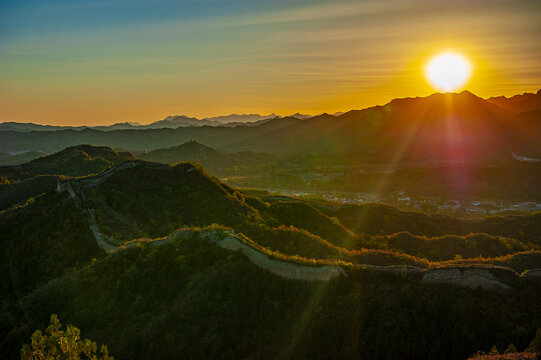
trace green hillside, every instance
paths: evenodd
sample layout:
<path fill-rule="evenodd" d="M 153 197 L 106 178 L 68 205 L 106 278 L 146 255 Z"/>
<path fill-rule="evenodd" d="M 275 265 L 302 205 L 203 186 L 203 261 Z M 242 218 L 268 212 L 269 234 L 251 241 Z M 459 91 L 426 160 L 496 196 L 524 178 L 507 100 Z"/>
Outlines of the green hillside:
<path fill-rule="evenodd" d="M 134 158 L 130 153 L 118 153 L 107 147 L 98 147 L 87 145 L 77 145 L 48 156 L 45 156 L 17 166 L 0 166 L 0 210 L 8 208 L 13 205 L 23 202 L 30 198 L 49 191 L 55 188 L 59 179 L 67 177 L 85 176 L 102 172 L 116 164 L 125 160 Z"/>
<path fill-rule="evenodd" d="M 61 176 L 53 175 L 39 175 L 34 177 L 22 180 L 17 182 L 6 184 L 0 184 L 0 210 L 8 208 L 16 204 L 20 204 L 25 202 L 31 198 L 47 192 L 55 188 Z"/>
<path fill-rule="evenodd" d="M 415 211 L 403 211 L 384 205 L 366 203 L 361 205 L 349 205 L 334 207 L 322 207 L 321 209 L 330 216 L 334 216 L 346 227 L 357 234 L 369 234 L 373 235 L 384 234 L 391 234 L 403 231 L 407 231 L 415 235 L 424 235 L 430 237 L 435 237 L 447 235 L 467 235 L 471 233 L 483 233 L 496 236 L 514 238 L 526 244 L 537 246 L 541 245 L 541 212 L 524 215 L 502 216 L 491 216 L 474 220 L 465 220 L 443 215 L 430 215 Z"/>
<path fill-rule="evenodd" d="M 277 358 L 281 359 L 302 358 L 334 359 L 339 358 L 390 359 L 399 354 L 402 359 L 463 359 L 480 349 L 488 349 L 494 344 L 501 348 L 511 342 L 523 349 L 532 337 L 541 319 L 540 297 L 535 296 L 541 289 L 531 284 L 525 289 L 501 297 L 489 292 L 469 290 L 451 286 L 426 286 L 412 279 L 358 270 L 326 283 L 285 280 L 256 267 L 241 254 L 222 249 L 196 237 L 156 247 L 142 246 L 131 248 L 116 255 L 82 268 L 73 275 L 41 287 L 23 300 L 19 311 L 26 316 L 15 322 L 11 336 L 4 337 L 2 345 L 14 348 L 21 340 L 28 338 L 31 329 L 45 327 L 51 312 L 57 313 L 64 321 L 75 324 L 83 330 L 84 336 L 108 345 L 110 352 L 118 359 L 151 358 Z"/>
<path fill-rule="evenodd" d="M 400 232 L 389 235 L 382 235 L 370 238 L 366 243 L 366 247 L 372 247 L 401 252 L 425 258 L 434 261 L 440 261 L 451 260 L 458 256 L 462 258 L 475 258 L 480 256 L 491 258 L 502 256 L 527 250 L 527 246 L 517 240 L 489 235 L 480 233 L 463 236 L 449 235 L 438 237 L 415 236 L 408 232 Z"/>
<path fill-rule="evenodd" d="M 47 282 L 63 274 L 68 269 L 83 265 L 93 258 L 99 258 L 104 256 L 103 252 L 97 245 L 90 232 L 88 220 L 82 209 L 78 209 L 73 202 L 63 194 L 48 192 L 22 207 L 0 213 L 0 273 L 2 278 L 0 295 L 3 300 L 18 298 L 33 290 L 36 286 Z"/>
<path fill-rule="evenodd" d="M 192 163 L 182 163 L 172 167 L 165 165 L 158 169 L 145 166 L 152 163 L 138 162 L 136 166 L 117 171 L 105 182 L 96 186 L 84 187 L 84 179 L 80 182 L 86 201 L 84 205 L 95 209 L 95 216 L 102 230 L 120 240 L 129 240 L 142 237 L 158 237 L 167 235 L 177 228 L 185 226 L 207 226 L 215 223 L 236 228 L 240 228 L 261 220 L 258 212 L 244 202 L 244 195 L 202 172 Z"/>
<path fill-rule="evenodd" d="M 49 156 L 41 157 L 21 165 L 0 167 L 0 176 L 11 182 L 18 181 L 40 175 L 86 176 L 90 174 L 102 172 L 116 163 L 132 158 L 132 155 L 128 153 L 118 153 L 107 147 L 98 147 L 87 145 L 77 145 L 79 146 L 70 147 Z"/>
<path fill-rule="evenodd" d="M 520 277 L 506 294 L 445 284 L 426 284 L 420 281 L 424 269 L 461 264 L 468 267 L 478 264 L 506 266 L 520 272 L 541 267 L 541 252 L 537 251 L 539 214 L 509 218 L 492 217 L 475 221 L 403 211 L 380 205 L 340 206 L 265 196 L 257 197 L 225 185 L 192 163 L 181 163 L 174 166 L 130 159 L 94 176 L 60 178 L 60 192 L 51 189 L 20 206 L 0 212 L 0 270 L 2 274 L 2 308 L 0 314 L 0 353 L 13 358 L 34 329 L 45 327 L 51 313 L 57 313 L 64 322 L 76 324 L 86 337 L 107 345 L 116 359 L 153 358 L 339 358 L 392 359 L 398 354 L 407 359 L 463 359 L 480 349 L 512 343 L 523 348 L 541 321 L 541 283 Z M 326 281 L 293 280 L 259 267 L 244 252 L 229 250 L 198 235 L 200 227 L 231 227 L 257 255 L 285 264 L 317 268 L 324 264 L 340 267 L 339 275 Z M 151 246 L 147 239 L 167 237 L 180 228 L 192 231 Z M 99 230 L 115 254 L 107 255 L 96 238 L 95 228 Z M 398 274 L 363 265 L 397 266 Z M 412 272 L 399 272 L 413 265 Z M 132 241 L 146 237 L 147 242 Z"/>

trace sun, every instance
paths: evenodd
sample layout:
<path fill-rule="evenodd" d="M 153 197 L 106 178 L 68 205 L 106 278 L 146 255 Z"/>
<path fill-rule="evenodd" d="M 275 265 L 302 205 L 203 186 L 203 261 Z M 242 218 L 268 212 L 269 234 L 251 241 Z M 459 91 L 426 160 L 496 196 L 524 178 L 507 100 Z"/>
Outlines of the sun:
<path fill-rule="evenodd" d="M 463 87 L 471 77 L 472 67 L 468 59 L 459 53 L 449 52 L 444 52 L 435 56 L 429 60 L 425 68 L 425 76 L 427 80 L 434 89 L 445 92 L 453 92 Z"/>

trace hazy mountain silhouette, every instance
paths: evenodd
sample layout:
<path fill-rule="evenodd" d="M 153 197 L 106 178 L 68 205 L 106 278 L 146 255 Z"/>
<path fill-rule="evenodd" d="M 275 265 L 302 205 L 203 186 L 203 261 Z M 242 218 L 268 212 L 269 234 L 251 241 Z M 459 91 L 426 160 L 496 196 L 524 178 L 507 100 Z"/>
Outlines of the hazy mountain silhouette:
<path fill-rule="evenodd" d="M 234 127 L 222 126 L 189 126 L 172 129 L 121 130 L 108 132 L 86 129 L 80 131 L 66 130 L 45 133 L 32 131 L 24 133 L 9 131 L 0 131 L 0 151 L 34 150 L 55 151 L 74 144 L 89 143 L 133 150 L 151 150 L 170 147 L 192 140 L 231 152 L 241 151 L 305 153 L 335 153 L 358 152 L 374 154 L 383 160 L 416 159 L 426 159 L 452 161 L 466 161 L 507 156 L 512 153 L 541 152 L 541 146 L 536 138 L 539 129 L 536 113 L 522 114 L 523 102 L 516 99 L 505 108 L 492 101 L 486 100 L 465 91 L 460 93 L 438 93 L 425 97 L 396 99 L 385 105 L 350 111 L 338 116 L 323 114 L 303 120 L 293 117 L 276 118 L 260 120 L 258 124 L 240 124 Z M 182 116 L 168 118 L 153 124 L 158 127 L 175 127 L 203 121 Z M 539 96 L 530 94 L 517 99 L 528 99 Z M 536 102 L 527 100 L 529 109 Z"/>
<path fill-rule="evenodd" d="M 0 131 L 54 131 L 66 129 L 77 129 L 81 130 L 85 128 L 84 126 L 79 127 L 65 126 L 61 126 L 43 125 L 32 123 L 7 122 L 2 122 L 4 123 L 0 123 Z"/>
<path fill-rule="evenodd" d="M 235 153 L 228 153 L 215 149 L 192 140 L 179 146 L 154 150 L 149 152 L 135 153 L 136 157 L 143 160 L 171 164 L 188 161 L 194 162 L 203 166 L 205 170 L 211 174 L 220 176 L 237 174 L 245 172 L 248 167 L 252 173 L 264 167 L 272 166 L 276 164 L 277 158 L 271 154 L 263 153 L 255 153 L 250 151 L 246 151 Z"/>
<path fill-rule="evenodd" d="M 157 121 L 150 124 L 141 126 L 140 128 L 150 129 L 154 129 L 169 128 L 175 129 L 179 127 L 195 126 L 214 125 L 214 123 L 210 121 L 206 120 L 200 120 L 196 118 L 190 117 L 183 115 L 175 115 L 173 116 L 169 116 L 162 120 Z"/>
<path fill-rule="evenodd" d="M 204 118 L 204 120 L 226 124 L 231 123 L 245 123 L 256 122 L 262 120 L 273 118 L 277 116 L 277 115 L 273 113 L 268 115 L 252 114 L 234 114 L 211 117 Z"/>
<path fill-rule="evenodd" d="M 146 125 L 142 125 L 136 122 L 123 122 L 110 125 L 94 126 L 63 126 L 43 125 L 32 123 L 8 122 L 0 123 L 0 131 L 20 131 L 24 132 L 31 131 L 53 131 L 71 129 L 76 130 L 91 129 L 104 131 L 137 129 L 141 130 L 148 129 L 155 129 L 170 128 L 175 129 L 179 127 L 196 126 L 233 126 L 254 124 L 259 122 L 277 117 L 276 114 L 265 115 L 253 114 L 244 114 L 240 115 L 234 114 L 201 119 L 184 115 L 173 115 Z"/>
<path fill-rule="evenodd" d="M 221 151 L 204 145 L 195 141 L 191 141 L 178 146 L 165 149 L 159 149 L 145 153 L 138 154 L 138 157 L 143 160 L 173 164 L 184 161 L 192 161 L 200 164 L 208 171 L 213 174 L 221 174 L 238 164 L 238 163 L 232 156 Z"/>
<path fill-rule="evenodd" d="M 312 117 L 312 115 L 306 114 L 302 114 L 297 112 L 297 113 L 290 115 L 288 116 L 293 117 L 300 119 L 307 119 Z"/>
<path fill-rule="evenodd" d="M 123 122 L 121 123 L 116 123 L 112 125 L 106 126 L 96 126 L 90 127 L 97 130 L 109 131 L 112 130 L 122 130 L 138 128 L 142 125 L 136 122 Z"/>
<path fill-rule="evenodd" d="M 347 152 L 366 151 L 378 153 L 387 158 L 423 158 L 428 157 L 460 161 L 474 158 L 503 155 L 512 151 L 532 150 L 537 149 L 536 133 L 531 132 L 531 123 L 527 126 L 511 121 L 514 117 L 497 105 L 465 91 L 458 94 L 435 94 L 422 98 L 396 99 L 384 106 L 378 106 L 361 110 L 353 110 L 336 117 L 326 114 L 319 115 L 302 122 L 238 145 L 242 147 L 259 151 L 269 151 L 272 147 L 275 151 L 290 152 L 343 153 Z M 523 140 L 515 141 L 519 136 Z"/>
<path fill-rule="evenodd" d="M 516 112 L 520 112 L 536 110 L 541 110 L 541 89 L 536 93 L 525 93 L 521 95 L 516 95 L 508 98 L 504 96 L 487 98 L 489 99 L 486 100 L 503 108 Z"/>

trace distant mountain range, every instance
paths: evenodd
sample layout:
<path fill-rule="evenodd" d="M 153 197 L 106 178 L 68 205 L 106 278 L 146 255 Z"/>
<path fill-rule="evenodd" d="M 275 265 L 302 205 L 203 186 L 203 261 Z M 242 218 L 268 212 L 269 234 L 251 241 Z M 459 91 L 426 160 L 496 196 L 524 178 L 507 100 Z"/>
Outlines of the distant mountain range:
<path fill-rule="evenodd" d="M 103 131 L 124 130 L 132 130 L 161 129 L 166 128 L 175 129 L 181 127 L 214 126 L 225 126 L 232 127 L 244 125 L 257 125 L 268 120 L 281 116 L 274 114 L 265 115 L 253 114 L 233 114 L 229 115 L 221 116 L 200 119 L 183 115 L 173 115 L 152 123 L 144 125 L 136 122 L 127 122 L 117 123 L 106 126 L 65 126 L 43 125 L 32 123 L 6 122 L 0 123 L 0 131 L 18 131 L 22 132 L 35 131 L 54 131 L 71 129 L 72 130 L 78 130 L 91 129 Z M 312 116 L 298 113 L 290 116 L 300 119 L 305 119 Z"/>
<path fill-rule="evenodd" d="M 211 122 L 216 123 L 216 122 L 225 124 L 230 123 L 241 123 L 256 122 L 261 120 L 273 118 L 279 116 L 273 113 L 268 115 L 250 114 L 234 114 L 222 116 L 211 117 L 203 119 Z"/>
<path fill-rule="evenodd" d="M 314 154 L 343 153 L 360 153 L 386 161 L 398 161 L 404 159 L 466 162 L 490 158 L 507 157 L 514 153 L 520 156 L 540 157 L 541 147 L 538 137 L 541 132 L 541 92 L 519 95 L 509 98 L 504 97 L 483 99 L 465 90 L 460 93 L 435 94 L 425 97 L 396 99 L 383 106 L 376 106 L 360 110 L 352 110 L 338 116 L 323 114 L 301 120 L 302 116 L 276 117 L 248 123 L 236 123 L 235 127 L 225 124 L 209 126 L 214 120 L 174 116 L 149 125 L 134 126 L 130 129 L 105 131 L 98 129 L 65 129 L 58 131 L 0 131 L 0 152 L 31 151 L 55 152 L 67 147 L 83 143 L 137 151 L 151 151 L 156 149 L 173 147 L 194 140 L 212 147 L 229 152 L 249 151 L 269 153 L 310 153 Z"/>
<path fill-rule="evenodd" d="M 541 109 L 541 89 L 535 94 L 531 93 L 527 93 L 520 95 L 516 95 L 508 98 L 504 96 L 487 98 L 489 99 L 486 100 L 501 107 L 518 113 L 521 112 L 537 110 Z"/>
<path fill-rule="evenodd" d="M 202 118 L 190 117 L 186 115 L 172 115 L 160 120 L 147 124 L 143 125 L 137 122 L 121 122 L 110 125 L 98 126 L 66 126 L 44 125 L 34 123 L 6 122 L 0 123 L 0 131 L 19 131 L 23 132 L 34 131 L 53 131 L 70 129 L 75 130 L 93 129 L 102 131 L 125 130 L 130 130 L 134 129 L 138 130 L 155 129 L 176 129 L 180 127 L 217 126 L 219 127 L 224 126 L 232 127 L 241 126 L 258 125 L 275 118 L 282 118 L 279 115 L 272 113 L 267 115 L 253 114 L 233 114 Z M 523 112 L 532 111 L 541 109 L 541 89 L 536 93 L 526 93 L 509 97 L 502 96 L 496 97 L 489 97 L 486 101 L 499 107 L 517 114 Z M 314 115 L 297 113 L 283 117 L 293 117 L 302 120 L 320 116 L 321 115 Z M 348 112 L 335 112 L 330 116 L 339 117 L 352 111 Z M 391 103 L 406 99 L 394 99 Z"/>

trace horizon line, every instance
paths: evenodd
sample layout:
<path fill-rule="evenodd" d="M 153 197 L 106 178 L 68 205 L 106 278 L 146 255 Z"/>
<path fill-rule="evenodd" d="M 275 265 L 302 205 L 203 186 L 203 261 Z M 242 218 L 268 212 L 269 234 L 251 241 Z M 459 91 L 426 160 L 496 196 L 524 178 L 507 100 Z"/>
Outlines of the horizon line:
<path fill-rule="evenodd" d="M 203 117 L 199 117 L 182 114 L 169 115 L 161 119 L 146 123 L 142 123 L 134 121 L 120 121 L 108 124 L 94 125 L 53 125 L 45 123 L 33 122 L 21 122 L 14 120 L 0 122 L 0 125 L 12 123 L 66 128 L 84 128 L 107 127 L 119 124 L 138 124 L 133 127 L 143 126 L 147 126 L 164 120 L 170 117 L 185 117 L 190 119 L 194 119 L 198 121 L 211 121 L 215 118 L 233 116 L 260 116 L 266 118 L 250 121 L 241 122 L 237 121 L 225 122 L 214 121 L 218 124 L 226 125 L 232 123 L 249 123 L 279 117 L 281 118 L 292 117 L 297 114 L 308 116 L 306 119 L 326 114 L 337 117 L 351 111 L 360 111 L 381 106 L 385 106 L 396 100 L 427 98 L 434 95 L 457 95 L 465 93 L 471 94 L 481 99 L 486 100 L 493 98 L 505 98 L 509 99 L 515 96 L 523 96 L 529 94 L 535 95 L 541 93 L 541 86 L 537 92 L 527 92 L 519 93 L 509 96 L 502 95 L 498 96 L 492 96 L 484 98 L 477 95 L 467 89 L 453 92 L 442 92 L 438 91 L 426 96 L 407 96 L 394 98 L 382 104 L 378 104 L 358 109 L 352 108 L 346 111 L 324 112 L 316 114 L 310 114 L 299 111 L 292 114 L 281 115 L 276 112 L 272 112 L 267 115 L 263 115 L 259 113 L 234 113 Z M 341 115 L 333 115 L 339 113 Z M 268 118 L 264 116 L 270 116 Z"/>

